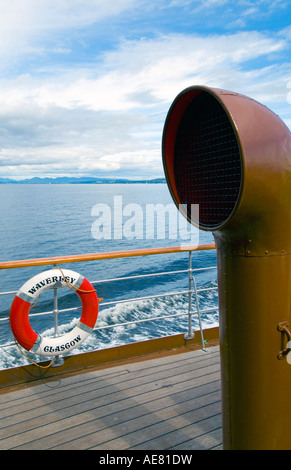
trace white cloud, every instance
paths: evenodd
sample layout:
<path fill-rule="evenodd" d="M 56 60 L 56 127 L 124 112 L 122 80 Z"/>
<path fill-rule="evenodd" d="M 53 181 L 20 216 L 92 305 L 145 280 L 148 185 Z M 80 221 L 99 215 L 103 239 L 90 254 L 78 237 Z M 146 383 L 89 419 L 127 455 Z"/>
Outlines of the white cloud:
<path fill-rule="evenodd" d="M 107 2 L 102 0 L 14 0 L 9 2 L 4 0 L 0 4 L 0 22 L 2 38 L 4 38 L 4 32 L 26 34 L 29 32 L 48 30 L 66 29 L 80 27 L 92 24 L 105 18 L 117 15 L 133 6 L 137 0 L 116 0 L 113 2 Z"/>
<path fill-rule="evenodd" d="M 241 33 L 230 35 L 202 37 L 196 36 L 174 35 L 163 36 L 157 39 L 136 41 L 124 41 L 118 50 L 107 53 L 103 64 L 79 70 L 55 71 L 54 76 L 50 75 L 47 79 L 34 78 L 29 75 L 24 75 L 12 80 L 0 82 L 0 98 L 3 106 L 12 107 L 17 104 L 30 103 L 45 108 L 53 106 L 69 109 L 80 107 L 97 111 L 128 110 L 138 107 L 141 101 L 142 107 L 155 106 L 157 102 L 168 102 L 182 87 L 191 84 L 191 80 L 203 79 L 203 81 L 218 86 L 234 81 L 233 77 L 249 77 L 249 73 L 243 70 L 244 62 L 279 52 L 286 47 L 286 42 L 282 39 L 269 38 L 257 32 Z M 254 69 L 253 74 L 259 73 Z"/>
<path fill-rule="evenodd" d="M 134 41 L 123 41 L 115 51 L 108 51 L 104 56 L 104 61 L 77 68 L 50 68 L 49 76 L 24 74 L 14 78 L 0 80 L 0 156 L 1 176 L 24 176 L 54 174 L 108 174 L 112 172 L 159 176 L 163 174 L 160 153 L 162 129 L 168 107 L 177 94 L 185 87 L 197 84 L 229 89 L 249 95 L 267 104 L 286 101 L 289 64 L 283 64 L 279 67 L 266 62 L 264 66 L 249 69 L 244 65 L 249 61 L 263 59 L 282 52 L 288 46 L 287 39 L 255 32 L 241 32 L 235 34 L 206 36 L 175 34 L 162 35 L 153 39 L 145 39 Z"/>
<path fill-rule="evenodd" d="M 15 0 L 11 1 L 3 0 L 0 5 L 0 57 L 10 61 L 23 55 L 40 54 L 44 54 L 47 48 L 52 46 L 57 40 L 57 36 L 58 32 L 63 33 L 70 30 L 87 27 L 106 18 L 115 16 L 132 7 L 136 2 L 136 0 L 116 0 L 113 2 L 107 2 L 103 0 Z M 70 49 L 60 46 L 55 48 L 55 52 L 62 53 Z M 0 70 L 4 66 L 0 63 Z"/>

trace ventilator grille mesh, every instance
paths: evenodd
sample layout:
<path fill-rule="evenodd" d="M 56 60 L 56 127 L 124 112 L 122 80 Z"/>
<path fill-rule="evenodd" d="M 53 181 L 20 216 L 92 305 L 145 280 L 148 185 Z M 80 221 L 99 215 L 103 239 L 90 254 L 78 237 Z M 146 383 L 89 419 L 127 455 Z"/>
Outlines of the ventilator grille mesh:
<path fill-rule="evenodd" d="M 199 225 L 206 228 L 217 227 L 227 220 L 236 205 L 239 195 L 241 184 L 241 155 L 235 132 L 227 115 L 221 104 L 211 95 L 207 93 L 200 93 L 189 105 L 179 125 L 175 146 L 174 169 L 177 189 L 182 203 L 187 205 L 188 214 L 191 215 L 191 204 L 199 204 Z"/>

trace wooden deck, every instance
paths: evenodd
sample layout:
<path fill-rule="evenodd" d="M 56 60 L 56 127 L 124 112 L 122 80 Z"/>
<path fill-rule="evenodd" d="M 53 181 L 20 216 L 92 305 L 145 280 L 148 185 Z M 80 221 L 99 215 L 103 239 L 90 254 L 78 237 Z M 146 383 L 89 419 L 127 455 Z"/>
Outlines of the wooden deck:
<path fill-rule="evenodd" d="M 198 350 L 140 361 L 92 371 L 54 381 L 44 380 L 39 384 L 0 395 L 0 449 L 37 449 L 80 450 L 84 449 L 121 450 L 177 450 L 222 449 L 221 398 L 219 346 L 208 347 L 207 352 Z"/>

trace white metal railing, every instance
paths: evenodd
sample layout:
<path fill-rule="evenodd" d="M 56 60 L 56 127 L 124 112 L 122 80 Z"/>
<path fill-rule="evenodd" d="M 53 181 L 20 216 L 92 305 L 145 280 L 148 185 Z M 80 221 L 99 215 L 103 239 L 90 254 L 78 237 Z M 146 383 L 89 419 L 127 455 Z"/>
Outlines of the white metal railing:
<path fill-rule="evenodd" d="M 146 300 L 169 297 L 188 294 L 188 310 L 185 312 L 179 312 L 175 314 L 168 314 L 157 316 L 148 317 L 143 319 L 130 321 L 103 326 L 95 326 L 94 331 L 116 328 L 122 326 L 128 326 L 132 324 L 139 324 L 164 319 L 184 316 L 188 316 L 188 328 L 185 334 L 185 339 L 191 339 L 194 335 L 192 329 L 192 316 L 197 314 L 198 318 L 202 342 L 202 349 L 205 350 L 205 345 L 201 320 L 201 314 L 206 313 L 210 313 L 218 310 L 218 306 L 201 310 L 199 303 L 199 293 L 207 291 L 212 291 L 217 290 L 217 287 L 210 287 L 197 289 L 196 282 L 194 274 L 203 271 L 216 269 L 216 266 L 198 268 L 192 269 L 192 252 L 207 249 L 213 249 L 215 245 L 205 245 L 201 247 L 184 249 L 172 249 L 170 252 L 188 251 L 188 269 L 145 274 L 90 281 L 93 286 L 99 284 L 114 282 L 118 281 L 133 280 L 158 276 L 163 276 L 186 273 L 188 277 L 188 289 L 160 294 L 138 297 L 134 298 L 102 302 L 101 307 L 108 307 L 123 303 L 131 303 Z M 30 317 L 54 315 L 54 335 L 58 337 L 58 318 L 60 314 L 67 312 L 80 310 L 82 306 L 59 309 L 58 304 L 58 289 L 54 287 L 54 305 L 53 310 L 35 313 L 29 313 Z M 0 269 L 16 268 L 19 267 L 20 262 L 11 262 L 7 268 L 7 263 L 0 263 Z M 15 342 L 8 342 L 0 345 L 1 348 L 7 348 L 15 346 Z M 0 292 L 0 296 L 17 294 L 17 291 L 7 291 L 5 292 Z M 128 256 L 141 256 L 145 253 L 143 249 L 143 254 L 128 252 Z M 45 263 L 41 263 L 37 259 L 35 265 L 52 264 L 45 259 Z M 192 298 L 194 298 L 196 306 L 196 311 L 192 310 Z M 0 322 L 9 322 L 9 317 L 0 318 Z M 146 250 L 146 254 L 157 254 L 155 250 Z M 21 267 L 28 265 L 22 260 Z M 64 258 L 60 258 L 57 263 L 61 263 Z M 55 362 L 57 366 L 59 358 L 57 357 Z M 123 251 L 121 257 L 126 256 Z M 102 259 L 108 259 L 108 255 Z M 32 260 L 28 260 L 31 266 Z M 119 257 L 116 252 L 115 258 Z M 80 261 L 78 256 L 76 261 Z M 159 251 L 163 253 L 168 251 Z M 100 253 L 97 258 L 100 259 Z"/>

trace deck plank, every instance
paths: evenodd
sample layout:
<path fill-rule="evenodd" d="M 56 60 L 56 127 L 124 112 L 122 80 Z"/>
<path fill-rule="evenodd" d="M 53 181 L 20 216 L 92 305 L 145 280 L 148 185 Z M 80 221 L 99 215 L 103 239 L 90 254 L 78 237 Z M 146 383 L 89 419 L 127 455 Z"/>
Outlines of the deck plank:
<path fill-rule="evenodd" d="M 207 352 L 199 350 L 131 363 L 106 369 L 87 372 L 77 376 L 46 383 L 4 394 L 0 398 L 0 449 L 122 449 L 126 450 L 151 449 L 190 449 L 221 448 L 222 433 L 221 425 L 220 370 L 219 347 L 209 347 Z"/>

